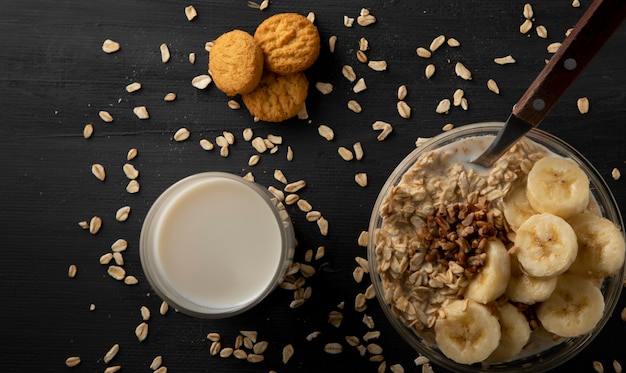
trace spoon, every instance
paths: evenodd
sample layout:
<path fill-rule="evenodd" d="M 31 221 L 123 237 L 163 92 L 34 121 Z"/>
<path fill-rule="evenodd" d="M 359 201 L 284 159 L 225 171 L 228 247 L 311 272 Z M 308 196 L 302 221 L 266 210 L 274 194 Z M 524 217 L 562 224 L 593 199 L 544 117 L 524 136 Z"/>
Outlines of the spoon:
<path fill-rule="evenodd" d="M 530 129 L 538 126 L 565 91 L 591 60 L 620 25 L 626 16 L 626 0 L 595 0 L 585 12 L 557 51 L 520 99 L 514 106 L 510 115 L 505 124 L 489 147 L 478 157 L 471 162 L 488 168 Z"/>

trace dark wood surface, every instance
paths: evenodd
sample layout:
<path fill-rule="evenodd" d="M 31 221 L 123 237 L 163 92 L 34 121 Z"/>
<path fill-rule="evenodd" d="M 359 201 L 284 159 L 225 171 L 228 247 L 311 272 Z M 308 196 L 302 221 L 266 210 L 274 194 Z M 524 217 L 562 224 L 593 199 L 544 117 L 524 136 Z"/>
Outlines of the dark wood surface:
<path fill-rule="evenodd" d="M 106 366 L 101 358 L 114 343 L 120 344 L 120 352 L 110 365 L 120 365 L 125 372 L 147 372 L 154 356 L 161 355 L 170 372 L 376 371 L 379 364 L 362 357 L 343 340 L 346 335 L 361 336 L 368 330 L 352 307 L 355 295 L 368 285 L 353 282 L 354 257 L 367 254 L 356 242 L 360 231 L 366 230 L 371 210 L 380 187 L 398 162 L 413 149 L 416 138 L 437 135 L 445 123 L 463 124 L 504 119 L 549 58 L 546 45 L 560 40 L 591 2 L 583 0 L 580 8 L 573 8 L 568 1 L 533 1 L 536 23 L 548 27 L 548 40 L 519 34 L 524 1 L 396 0 L 372 1 L 273 1 L 265 12 L 249 8 L 245 0 L 196 2 L 199 17 L 191 23 L 184 16 L 184 2 L 164 1 L 9 0 L 2 2 L 0 16 L 1 165 L 0 224 L 1 365 L 2 372 L 65 371 L 65 357 L 77 355 L 83 359 L 76 372 L 103 372 Z M 290 180 L 305 179 L 309 184 L 301 194 L 331 223 L 327 238 L 296 209 L 290 208 L 299 244 L 295 259 L 302 260 L 305 250 L 326 246 L 326 257 L 314 263 L 319 273 L 307 281 L 313 289 L 313 296 L 301 309 L 288 308 L 293 293 L 279 289 L 251 311 L 229 319 L 209 321 L 190 318 L 172 311 L 161 317 L 158 312 L 160 301 L 144 278 L 139 258 L 138 243 L 142 221 L 153 200 L 170 184 L 193 173 L 216 170 L 242 175 L 251 170 L 260 184 L 280 186 L 271 175 L 280 168 Z M 311 88 L 308 100 L 309 120 L 277 124 L 255 123 L 245 109 L 230 110 L 225 96 L 213 86 L 201 91 L 191 86 L 192 77 L 206 72 L 205 43 L 236 27 L 251 32 L 263 19 L 278 12 L 314 13 L 325 46 L 317 63 L 308 73 L 310 82 L 332 82 L 335 90 L 326 96 Z M 625 129 L 626 111 L 626 29 L 623 25 L 540 126 L 578 148 L 607 180 L 623 213 L 626 202 L 624 179 L 613 181 L 610 171 L 615 167 L 626 173 Z M 623 295 L 606 328 L 588 348 L 558 371 L 592 371 L 592 360 L 601 361 L 609 372 L 614 358 L 626 364 L 623 342 L 626 326 L 619 316 L 626 302 Z M 265 361 L 258 364 L 210 356 L 207 332 L 221 332 L 225 345 L 232 345 L 238 330 L 258 330 L 260 339 L 270 342 Z M 387 364 L 401 363 L 407 371 L 419 371 L 412 362 L 416 355 L 391 328 L 375 300 L 370 300 L 366 312 L 374 318 Z M 139 279 L 139 285 L 127 286 L 110 278 L 98 260 L 119 237 L 129 240 L 129 249 L 124 253 L 126 271 Z M 260 164 L 248 168 L 247 159 L 255 152 L 240 134 L 248 126 L 258 135 L 281 134 L 285 143 L 275 155 L 263 155 Z M 200 138 L 213 139 L 226 130 L 238 137 L 228 158 L 200 149 Z M 128 149 L 135 147 L 140 151 L 133 163 L 140 171 L 141 192 L 128 195 L 122 169 Z M 461 48 L 442 47 L 430 60 L 419 59 L 414 50 L 441 34 L 459 39 Z M 435 106 L 458 88 L 465 88 L 469 111 L 453 108 L 448 115 L 435 114 Z M 355 61 L 360 37 L 369 39 L 368 57 L 390 64 L 386 72 L 375 72 Z M 350 145 L 361 140 L 366 153 L 362 161 L 344 162 L 337 154 L 337 147 Z M 369 27 L 343 27 L 343 15 L 356 17 L 364 6 L 379 20 Z M 369 87 L 356 95 L 341 74 L 342 65 L 351 64 Z M 414 109 L 410 120 L 401 119 L 395 110 L 397 88 L 404 83 L 408 89 L 407 103 Z M 134 334 L 143 304 L 152 311 L 147 340 L 139 344 Z M 105 224 L 96 236 L 79 229 L 78 221 L 101 215 Z M 370 125 L 378 119 L 394 124 L 394 133 L 380 143 Z M 344 300 L 346 304 L 342 326 L 336 329 L 327 323 L 328 313 Z M 453 64 L 461 60 L 473 73 L 473 81 L 463 81 L 454 75 Z M 133 208 L 129 220 L 123 223 L 114 221 L 115 210 L 128 203 Z M 325 342 L 342 342 L 346 351 L 334 357 L 323 352 Z M 103 163 L 108 173 L 104 183 L 91 176 L 91 163 Z M 107 37 L 121 43 L 121 50 L 109 56 L 100 47 Z M 335 129 L 335 141 L 327 142 L 316 133 L 320 123 Z M 192 131 L 189 141 L 174 143 L 172 134 L 182 126 Z M 281 363 L 281 348 L 291 342 L 296 353 L 286 366 Z M 146 105 L 152 118 L 142 122 L 133 115 L 132 107 Z M 160 61 L 159 45 L 167 42 L 173 57 L 166 65 Z M 590 99 L 589 114 L 578 114 L 576 100 L 584 95 Z M 355 172 L 368 172 L 369 186 L 360 189 L 353 180 Z M 492 59 L 512 54 L 517 64 L 497 66 Z M 134 80 L 143 83 L 143 90 L 129 95 L 123 88 Z M 357 115 L 345 107 L 350 98 L 359 101 L 364 111 Z M 499 83 L 501 95 L 488 92 L 485 82 L 491 77 Z M 93 123 L 96 132 L 88 141 L 81 136 L 85 123 Z M 427 81 L 422 72 L 429 62 L 438 68 L 433 78 Z M 116 120 L 106 124 L 97 117 L 99 110 L 108 110 Z M 332 35 L 338 36 L 335 54 L 331 54 L 325 41 Z M 168 104 L 161 99 L 168 92 L 177 92 L 178 100 Z M 68 265 L 77 264 L 78 272 L 74 280 L 67 277 Z M 293 162 L 285 161 L 286 144 L 296 153 Z M 308 343 L 306 335 L 319 329 L 322 335 Z M 197 53 L 195 66 L 186 60 L 189 52 Z"/>

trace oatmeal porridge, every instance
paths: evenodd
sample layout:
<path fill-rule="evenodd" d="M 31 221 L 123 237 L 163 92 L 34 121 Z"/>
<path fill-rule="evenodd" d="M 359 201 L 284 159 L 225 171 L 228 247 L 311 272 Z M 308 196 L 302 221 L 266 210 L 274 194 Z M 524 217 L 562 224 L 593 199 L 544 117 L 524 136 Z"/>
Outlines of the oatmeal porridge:
<path fill-rule="evenodd" d="M 440 349 L 449 358 L 461 364 L 505 361 L 536 352 L 567 337 L 584 334 L 597 324 L 604 311 L 604 300 L 598 286 L 602 278 L 618 271 L 624 261 L 623 234 L 609 221 L 601 217 L 599 209 L 589 190 L 589 181 L 584 173 L 573 161 L 557 156 L 541 145 L 526 138 L 517 143 L 488 169 L 471 163 L 493 140 L 494 136 L 477 136 L 463 139 L 424 154 L 404 172 L 400 181 L 389 189 L 379 209 L 381 223 L 374 233 L 376 263 L 384 300 L 389 306 L 392 314 L 421 338 Z M 582 328 L 557 325 L 555 305 L 569 289 L 582 287 L 585 299 L 595 304 L 580 314 Z M 586 246 L 610 246 L 606 254 L 613 257 L 615 266 L 595 271 L 581 261 L 594 261 L 581 254 Z M 596 233 L 578 237 L 574 231 L 590 232 L 590 218 L 603 220 L 603 230 L 611 231 L 612 243 L 599 243 Z M 488 332 L 476 335 L 455 328 L 470 323 Z M 536 247 L 536 241 L 553 240 L 549 249 Z M 570 189 L 553 188 L 557 182 L 551 178 L 560 178 L 558 182 Z"/>

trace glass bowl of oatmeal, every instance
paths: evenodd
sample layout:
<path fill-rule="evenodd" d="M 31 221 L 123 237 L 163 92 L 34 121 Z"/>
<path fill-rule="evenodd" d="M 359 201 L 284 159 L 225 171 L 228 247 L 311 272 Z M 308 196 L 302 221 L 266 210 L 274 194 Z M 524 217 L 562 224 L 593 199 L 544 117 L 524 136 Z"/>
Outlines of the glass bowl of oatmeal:
<path fill-rule="evenodd" d="M 624 225 L 619 209 L 607 185 L 594 167 L 575 149 L 556 137 L 538 129 L 532 130 L 489 169 L 471 163 L 493 140 L 503 124 L 492 122 L 466 125 L 425 140 L 396 167 L 382 188 L 375 203 L 369 225 L 368 258 L 371 278 L 379 301 L 389 321 L 407 343 L 434 363 L 455 372 L 532 372 L 553 369 L 581 351 L 599 334 L 617 304 L 624 281 Z"/>

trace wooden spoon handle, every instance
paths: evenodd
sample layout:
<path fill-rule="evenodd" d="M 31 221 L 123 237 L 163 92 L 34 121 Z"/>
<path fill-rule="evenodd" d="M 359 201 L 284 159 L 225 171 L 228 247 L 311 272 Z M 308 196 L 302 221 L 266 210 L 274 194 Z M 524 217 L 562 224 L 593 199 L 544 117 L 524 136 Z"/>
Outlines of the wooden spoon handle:
<path fill-rule="evenodd" d="M 626 0 L 595 0 L 589 7 L 563 42 L 558 50 L 513 108 L 513 114 L 533 126 L 538 126 L 565 91 L 596 54 L 615 31 L 626 17 Z"/>

